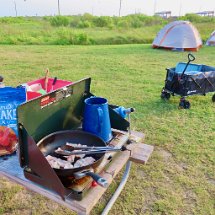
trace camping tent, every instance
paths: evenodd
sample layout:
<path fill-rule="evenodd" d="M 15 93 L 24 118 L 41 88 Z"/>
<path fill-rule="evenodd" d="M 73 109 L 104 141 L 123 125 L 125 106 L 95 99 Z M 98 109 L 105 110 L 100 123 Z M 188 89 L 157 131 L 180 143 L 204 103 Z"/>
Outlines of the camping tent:
<path fill-rule="evenodd" d="M 190 22 L 186 21 L 175 21 L 168 24 L 162 29 L 160 31 L 157 35 L 153 42 L 153 48 L 163 48 L 172 50 L 191 51 L 197 51 L 202 45 L 202 41 L 201 39 L 198 31 Z"/>
<path fill-rule="evenodd" d="M 209 39 L 207 40 L 206 45 L 211 46 L 215 46 L 215 30 L 211 35 Z"/>

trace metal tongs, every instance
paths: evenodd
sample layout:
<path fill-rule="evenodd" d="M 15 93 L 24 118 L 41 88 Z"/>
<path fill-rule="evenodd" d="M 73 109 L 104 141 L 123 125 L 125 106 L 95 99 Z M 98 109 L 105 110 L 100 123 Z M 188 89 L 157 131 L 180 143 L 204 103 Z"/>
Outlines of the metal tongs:
<path fill-rule="evenodd" d="M 94 147 L 96 146 L 90 147 L 75 147 L 67 145 L 63 145 L 65 146 L 59 147 L 63 150 L 61 151 L 55 151 L 57 154 L 66 156 L 75 155 L 83 154 L 87 155 L 92 154 L 99 154 L 109 152 L 120 151 L 124 151 L 128 149 L 124 146 L 120 147 L 121 148 L 113 147 Z M 76 150 L 80 150 L 81 151 L 76 151 Z"/>

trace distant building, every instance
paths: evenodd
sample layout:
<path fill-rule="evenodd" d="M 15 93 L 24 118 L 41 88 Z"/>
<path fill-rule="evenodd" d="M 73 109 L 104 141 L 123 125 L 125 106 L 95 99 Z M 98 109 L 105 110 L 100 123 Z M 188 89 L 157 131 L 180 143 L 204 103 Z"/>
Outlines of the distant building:
<path fill-rule="evenodd" d="M 171 17 L 171 11 L 163 11 L 161 12 L 156 12 L 155 15 L 158 16 L 162 17 L 162 18 L 166 19 Z"/>
<path fill-rule="evenodd" d="M 204 12 L 200 12 L 196 13 L 197 15 L 202 16 L 214 17 L 214 11 L 202 11 Z"/>

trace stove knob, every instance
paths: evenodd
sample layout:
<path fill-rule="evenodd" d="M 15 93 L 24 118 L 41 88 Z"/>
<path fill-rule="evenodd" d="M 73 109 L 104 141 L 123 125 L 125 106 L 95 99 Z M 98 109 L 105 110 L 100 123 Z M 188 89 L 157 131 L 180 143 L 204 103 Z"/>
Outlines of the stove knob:
<path fill-rule="evenodd" d="M 95 181 L 93 181 L 91 186 L 94 187 L 95 187 L 99 184 Z"/>

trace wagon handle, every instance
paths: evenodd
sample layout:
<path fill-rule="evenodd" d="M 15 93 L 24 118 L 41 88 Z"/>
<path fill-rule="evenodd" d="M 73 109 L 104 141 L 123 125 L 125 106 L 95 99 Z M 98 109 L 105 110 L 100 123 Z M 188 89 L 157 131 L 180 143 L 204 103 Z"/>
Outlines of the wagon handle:
<path fill-rule="evenodd" d="M 195 56 L 193 54 L 189 53 L 188 56 L 188 61 L 191 62 L 195 60 Z"/>
<path fill-rule="evenodd" d="M 181 75 L 180 79 L 182 79 L 184 75 L 185 71 L 186 73 L 187 68 L 190 63 L 191 62 L 195 60 L 195 56 L 193 54 L 189 53 L 188 56 L 188 61 L 184 69 L 184 70 Z"/>

